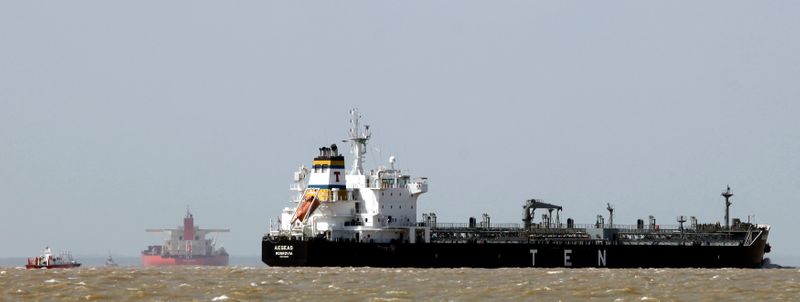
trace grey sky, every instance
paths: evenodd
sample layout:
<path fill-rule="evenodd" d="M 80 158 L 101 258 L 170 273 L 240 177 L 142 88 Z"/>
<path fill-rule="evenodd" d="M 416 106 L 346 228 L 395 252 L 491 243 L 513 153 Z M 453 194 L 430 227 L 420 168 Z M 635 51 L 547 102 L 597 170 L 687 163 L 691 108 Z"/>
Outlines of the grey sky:
<path fill-rule="evenodd" d="M 430 180 L 430 193 L 420 198 L 420 212 L 436 211 L 440 221 L 464 222 L 487 211 L 495 222 L 520 222 L 522 201 L 533 196 L 565 206 L 565 215 L 589 224 L 609 201 L 617 206 L 615 222 L 630 224 L 653 213 L 661 224 L 674 224 L 676 215 L 694 215 L 706 223 L 722 220 L 723 202 L 719 194 L 728 183 L 734 191 L 732 217 L 755 214 L 757 222 L 773 224 L 771 258 L 798 259 L 798 206 L 800 155 L 800 58 L 800 3 L 796 1 L 600 1 L 365 1 L 361 2 L 219 1 L 1 1 L 0 6 L 0 227 L 1 257 L 34 255 L 45 245 L 80 253 L 133 255 L 164 238 L 143 229 L 178 226 L 188 203 L 201 227 L 231 228 L 217 239 L 233 255 L 259 255 L 261 233 L 287 203 L 290 174 L 301 164 L 308 165 L 319 146 L 333 144 L 346 136 L 349 108 L 359 106 L 374 133 L 366 166 L 382 165 L 390 155 L 398 156 L 398 165 Z"/>

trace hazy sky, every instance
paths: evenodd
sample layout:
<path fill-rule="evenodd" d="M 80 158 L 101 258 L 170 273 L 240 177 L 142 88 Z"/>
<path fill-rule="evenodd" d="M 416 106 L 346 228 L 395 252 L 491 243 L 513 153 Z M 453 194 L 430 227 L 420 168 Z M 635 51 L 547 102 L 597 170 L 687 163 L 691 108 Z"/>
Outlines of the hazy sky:
<path fill-rule="evenodd" d="M 338 142 L 347 135 L 349 108 L 359 107 L 374 133 L 366 166 L 384 164 L 389 155 L 397 155 L 397 164 L 417 176 L 429 176 L 430 192 L 420 198 L 419 212 L 436 212 L 440 221 L 466 222 L 468 217 L 490 212 L 493 222 L 520 222 L 523 200 L 534 197 L 565 206 L 564 217 L 591 224 L 609 201 L 616 206 L 615 223 L 629 224 L 653 214 L 661 224 L 675 224 L 676 215 L 694 215 L 704 222 L 722 221 L 724 207 L 720 193 L 729 183 L 734 191 L 732 217 L 755 215 L 756 222 L 772 224 L 773 259 L 799 257 L 800 142 L 800 1 L 335 1 L 305 2 L 293 1 L 0 1 L 0 257 L 33 256 L 46 245 L 83 254 L 137 255 L 145 246 L 164 241 L 161 235 L 144 233 L 145 228 L 176 227 L 190 204 L 200 227 L 232 229 L 216 238 L 232 255 L 260 255 L 260 236 L 288 202 L 291 173 L 301 164 L 309 165 L 319 146 Z"/>

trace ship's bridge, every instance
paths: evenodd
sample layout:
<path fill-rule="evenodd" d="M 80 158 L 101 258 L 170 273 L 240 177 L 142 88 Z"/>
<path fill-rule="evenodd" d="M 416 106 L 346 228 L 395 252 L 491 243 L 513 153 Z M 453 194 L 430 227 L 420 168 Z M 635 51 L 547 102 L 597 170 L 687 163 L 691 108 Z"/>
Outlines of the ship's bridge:
<path fill-rule="evenodd" d="M 392 228 L 408 228 L 416 225 L 417 207 L 417 198 L 428 190 L 427 178 L 414 178 L 395 168 L 396 156 L 389 157 L 389 167 L 381 166 L 364 173 L 362 166 L 363 159 L 366 154 L 366 145 L 369 138 L 368 126 L 361 130 L 358 123 L 359 115 L 354 111 L 350 139 L 345 141 L 351 142 L 353 158 L 353 169 L 345 175 L 345 162 L 336 145 L 319 148 L 319 155 L 314 158 L 311 170 L 301 167 L 294 175 L 294 182 L 290 187 L 295 194 L 293 201 L 298 205 L 285 208 L 279 220 L 278 230 L 270 233 L 307 237 L 325 236 L 331 239 L 359 238 L 369 238 L 373 240 L 389 240 L 398 238 L 397 231 Z"/>

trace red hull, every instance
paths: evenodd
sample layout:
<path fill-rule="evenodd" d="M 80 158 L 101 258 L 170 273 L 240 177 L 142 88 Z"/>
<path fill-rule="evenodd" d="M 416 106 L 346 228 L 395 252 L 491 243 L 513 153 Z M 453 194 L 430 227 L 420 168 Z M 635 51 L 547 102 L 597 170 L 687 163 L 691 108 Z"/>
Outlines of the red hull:
<path fill-rule="evenodd" d="M 227 254 L 212 256 L 195 256 L 191 258 L 183 257 L 169 257 L 158 255 L 148 255 L 142 254 L 141 258 L 143 266 L 161 266 L 184 265 L 209 266 L 227 266 L 229 261 L 229 257 Z"/>
<path fill-rule="evenodd" d="M 63 269 L 80 267 L 82 265 L 78 263 L 74 264 L 68 264 L 48 265 L 47 266 L 41 265 L 34 265 L 30 264 L 26 265 L 26 269 Z"/>

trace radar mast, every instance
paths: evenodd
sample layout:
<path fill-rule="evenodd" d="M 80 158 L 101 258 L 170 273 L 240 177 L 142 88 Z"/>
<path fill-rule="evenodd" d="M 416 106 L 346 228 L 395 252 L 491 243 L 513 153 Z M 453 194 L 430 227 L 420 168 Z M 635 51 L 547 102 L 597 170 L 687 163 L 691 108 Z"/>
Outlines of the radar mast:
<path fill-rule="evenodd" d="M 351 116 L 351 127 L 349 130 L 349 138 L 342 142 L 350 142 L 352 147 L 352 151 L 354 158 L 353 163 L 353 167 L 350 174 L 353 175 L 363 175 L 363 161 L 367 151 L 366 145 L 369 138 L 370 138 L 369 125 L 365 125 L 363 131 L 360 130 L 359 121 L 360 115 L 357 109 L 353 108 L 350 112 Z"/>
<path fill-rule="evenodd" d="M 730 228 L 729 220 L 730 221 L 729 209 L 732 203 L 730 202 L 730 198 L 734 195 L 731 191 L 729 184 L 726 191 L 721 194 L 721 196 L 725 198 L 725 218 L 724 216 L 725 222 L 725 228 L 728 229 Z"/>

